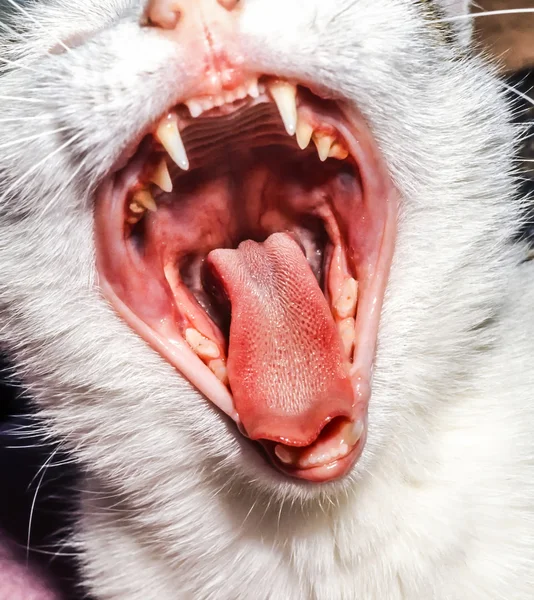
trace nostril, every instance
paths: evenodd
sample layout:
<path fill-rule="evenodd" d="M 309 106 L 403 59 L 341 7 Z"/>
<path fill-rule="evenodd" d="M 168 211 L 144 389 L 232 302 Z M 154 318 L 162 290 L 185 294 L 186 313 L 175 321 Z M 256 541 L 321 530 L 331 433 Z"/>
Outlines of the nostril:
<path fill-rule="evenodd" d="M 142 25 L 164 29 L 171 30 L 175 28 L 179 22 L 182 15 L 180 0 L 151 0 L 148 4 L 143 18 Z"/>
<path fill-rule="evenodd" d="M 239 4 L 239 0 L 218 0 L 219 4 L 223 7 L 228 10 L 232 10 Z"/>

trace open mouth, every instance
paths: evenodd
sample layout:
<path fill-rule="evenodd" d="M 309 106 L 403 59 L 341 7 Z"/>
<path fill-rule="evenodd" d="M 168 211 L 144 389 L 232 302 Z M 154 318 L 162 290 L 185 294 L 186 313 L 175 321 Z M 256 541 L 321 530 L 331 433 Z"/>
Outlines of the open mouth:
<path fill-rule="evenodd" d="M 363 117 L 340 102 L 321 98 L 308 88 L 271 77 L 251 77 L 245 85 L 219 95 L 188 99 L 150 126 L 128 162 L 110 176 L 100 189 L 95 216 L 99 284 L 108 301 L 136 332 L 195 385 L 212 402 L 236 422 L 241 433 L 257 443 L 273 465 L 285 474 L 314 482 L 326 482 L 345 475 L 362 453 L 367 431 L 367 413 L 380 312 L 394 245 L 397 196 Z"/>

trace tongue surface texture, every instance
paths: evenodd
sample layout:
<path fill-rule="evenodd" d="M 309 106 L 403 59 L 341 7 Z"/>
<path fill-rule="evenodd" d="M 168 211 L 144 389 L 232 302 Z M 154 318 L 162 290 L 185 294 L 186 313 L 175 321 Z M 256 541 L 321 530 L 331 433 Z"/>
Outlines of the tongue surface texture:
<path fill-rule="evenodd" d="M 249 438 L 277 441 L 296 446 L 308 445 L 315 440 L 326 423 L 337 417 L 352 418 L 354 396 L 339 336 L 330 309 L 302 250 L 289 234 L 275 233 L 262 243 L 246 240 L 236 249 L 217 249 L 208 254 L 208 264 L 223 286 L 231 305 L 231 319 L 228 355 L 228 374 L 235 405 Z"/>

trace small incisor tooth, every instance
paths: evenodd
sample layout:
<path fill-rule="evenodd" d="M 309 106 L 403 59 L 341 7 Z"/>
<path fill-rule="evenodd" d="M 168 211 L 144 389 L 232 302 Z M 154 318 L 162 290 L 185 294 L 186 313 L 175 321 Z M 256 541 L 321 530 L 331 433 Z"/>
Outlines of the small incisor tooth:
<path fill-rule="evenodd" d="M 296 137 L 299 147 L 303 150 L 308 147 L 311 140 L 314 129 L 309 123 L 302 119 L 299 119 L 296 131 Z"/>
<path fill-rule="evenodd" d="M 356 339 L 355 324 L 355 320 L 353 317 L 349 317 L 342 320 L 338 325 L 338 329 L 339 333 L 345 353 L 349 359 L 351 359 L 354 346 Z"/>
<path fill-rule="evenodd" d="M 162 158 L 152 175 L 151 182 L 156 185 L 165 192 L 169 193 L 173 191 L 173 186 L 165 158 Z"/>
<path fill-rule="evenodd" d="M 323 162 L 327 160 L 329 156 L 331 148 L 335 141 L 334 137 L 327 135 L 318 133 L 314 133 L 313 138 L 314 142 L 317 148 L 318 154 L 321 161 Z"/>
<path fill-rule="evenodd" d="M 334 306 L 337 316 L 342 319 L 355 316 L 358 294 L 358 284 L 356 280 L 350 277 L 345 280 L 342 286 L 340 294 Z"/>
<path fill-rule="evenodd" d="M 189 161 L 187 155 L 178 127 L 176 119 L 172 118 L 162 119 L 155 133 L 157 139 L 158 139 L 174 162 L 181 168 L 184 170 L 189 170 Z"/>
<path fill-rule="evenodd" d="M 139 190 L 133 195 L 132 201 L 141 207 L 152 212 L 157 211 L 157 206 L 155 201 L 151 193 L 147 190 Z M 140 212 L 137 210 L 131 210 L 134 212 Z"/>
<path fill-rule="evenodd" d="M 269 85 L 270 92 L 278 108 L 287 133 L 291 136 L 295 134 L 297 127 L 297 113 L 296 98 L 297 90 L 296 86 L 287 82 L 277 81 L 270 84 Z"/>
<path fill-rule="evenodd" d="M 197 330 L 193 328 L 188 328 L 185 332 L 185 338 L 187 342 L 198 356 L 204 359 L 217 359 L 220 355 L 220 351 L 217 344 L 205 337 Z"/>
<path fill-rule="evenodd" d="M 223 359 L 218 358 L 210 361 L 208 365 L 210 369 L 221 382 L 226 385 L 228 384 L 228 373 L 226 365 Z"/>

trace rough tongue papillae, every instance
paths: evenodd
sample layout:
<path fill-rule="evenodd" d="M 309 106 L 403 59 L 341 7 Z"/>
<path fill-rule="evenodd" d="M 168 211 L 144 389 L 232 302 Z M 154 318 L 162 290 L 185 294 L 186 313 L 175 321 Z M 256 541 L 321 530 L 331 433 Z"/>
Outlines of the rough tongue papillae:
<path fill-rule="evenodd" d="M 268 439 L 300 446 L 311 443 L 325 424 L 335 416 L 351 418 L 354 396 L 348 372 L 349 365 L 342 348 L 338 332 L 328 304 L 301 248 L 288 233 L 274 233 L 263 244 L 249 240 L 242 242 L 237 249 L 217 249 L 208 254 L 207 265 L 219 280 L 231 304 L 231 319 L 228 356 L 228 374 L 235 405 L 247 434 L 253 439 Z"/>

